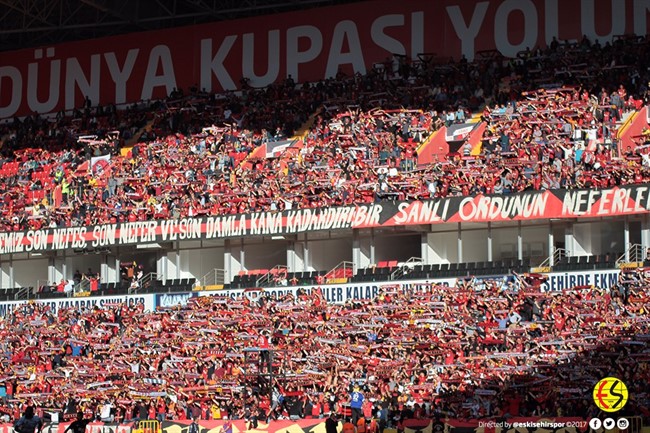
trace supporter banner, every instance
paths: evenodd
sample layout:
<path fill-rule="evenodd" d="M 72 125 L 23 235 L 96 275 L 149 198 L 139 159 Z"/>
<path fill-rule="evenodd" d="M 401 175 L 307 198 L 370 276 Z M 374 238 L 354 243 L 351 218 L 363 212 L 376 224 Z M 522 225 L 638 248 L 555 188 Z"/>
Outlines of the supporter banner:
<path fill-rule="evenodd" d="M 398 290 L 424 291 L 431 283 L 444 285 L 452 287 L 456 285 L 457 278 L 437 278 L 439 279 L 371 282 L 343 284 L 328 284 L 317 286 L 302 286 L 280 287 L 260 289 L 232 289 L 169 294 L 153 294 L 56 299 L 39 301 L 12 301 L 0 302 L 0 318 L 8 315 L 19 305 L 29 302 L 39 303 L 48 305 L 56 312 L 59 308 L 104 306 L 117 303 L 126 302 L 133 304 L 142 304 L 145 310 L 153 310 L 158 307 L 173 307 L 179 305 L 185 305 L 192 297 L 203 296 L 209 296 L 227 299 L 240 299 L 244 296 L 253 302 L 258 300 L 262 293 L 277 299 L 290 294 L 296 296 L 299 289 L 310 292 L 317 287 L 321 290 L 325 299 L 331 303 L 344 303 L 354 300 L 367 300 L 375 298 L 381 290 L 385 291 Z M 559 291 L 573 288 L 577 286 L 595 286 L 601 288 L 611 288 L 618 280 L 619 269 L 609 270 L 547 273 L 549 280 L 542 285 L 542 291 Z M 502 275 L 492 277 L 483 277 L 478 279 L 502 279 Z"/>
<path fill-rule="evenodd" d="M 396 290 L 411 290 L 415 292 L 424 291 L 430 283 L 445 285 L 452 287 L 456 285 L 457 278 L 433 278 L 429 280 L 414 280 L 373 282 L 340 284 L 327 284 L 318 286 L 322 292 L 325 299 L 331 303 L 344 303 L 354 300 L 367 300 L 375 298 L 381 289 L 385 291 Z M 620 270 L 616 269 L 607 270 L 547 273 L 548 279 L 542 286 L 542 291 L 558 291 L 570 289 L 579 286 L 594 286 L 600 288 L 611 288 L 616 284 Z M 245 297 L 252 301 L 257 301 L 263 293 L 277 299 L 290 294 L 296 296 L 299 289 L 304 289 L 309 293 L 317 286 L 293 286 L 258 289 L 231 289 L 215 291 L 199 291 L 197 296 L 213 296 L 234 299 Z M 502 279 L 504 276 L 494 276 L 490 277 L 479 277 L 478 280 L 487 279 Z"/>
<path fill-rule="evenodd" d="M 111 224 L 83 227 L 51 228 L 21 232 L 0 233 L 0 254 L 72 249 L 91 249 L 133 244 L 150 244 L 183 240 L 196 240 L 253 236 L 271 236 L 325 230 L 420 225 L 462 222 L 523 221 L 556 218 L 605 217 L 646 213 L 650 212 L 650 183 L 603 190 L 574 190 L 534 191 L 508 195 L 456 197 L 426 201 L 396 202 L 385 202 L 345 207 L 291 210 L 282 212 L 265 212 L 248 214 Z"/>
<path fill-rule="evenodd" d="M 265 154 L 266 158 L 273 158 L 278 157 L 288 148 L 294 144 L 296 140 L 289 139 L 289 140 L 272 141 L 265 143 L 266 147 L 266 152 Z"/>
<path fill-rule="evenodd" d="M 573 0 L 481 1 L 453 0 L 396 2 L 391 0 L 330 7 L 326 9 L 293 12 L 275 16 L 206 24 L 55 45 L 4 53 L 0 62 L 0 118 L 52 112 L 81 106 L 86 95 L 95 104 L 115 103 L 120 104 L 165 97 L 175 88 L 187 89 L 197 84 L 208 92 L 238 89 L 241 77 L 247 77 L 252 86 L 261 87 L 291 77 L 295 82 L 312 81 L 335 76 L 339 70 L 349 74 L 365 72 L 395 54 L 417 59 L 419 53 L 431 53 L 441 59 L 466 57 L 471 60 L 478 53 L 494 50 L 511 58 L 527 48 L 545 46 L 553 40 L 580 40 L 584 34 L 593 41 L 597 38 L 603 43 L 623 34 L 647 35 L 650 5 L 647 1 L 621 0 L 602 2 Z"/>
<path fill-rule="evenodd" d="M 380 289 L 387 290 L 403 290 L 424 291 L 430 282 L 450 286 L 454 286 L 456 282 L 456 278 L 447 278 L 445 279 L 418 280 L 408 281 L 389 281 L 365 283 L 339 284 L 329 284 L 317 286 L 322 292 L 325 299 L 331 303 L 345 303 L 352 300 L 367 300 L 375 298 L 378 294 Z M 290 287 L 280 287 L 250 290 L 252 289 L 231 289 L 216 291 L 201 291 L 197 292 L 199 296 L 205 296 L 220 297 L 232 299 L 239 299 L 245 297 L 252 301 L 257 301 L 263 293 L 273 298 L 279 299 L 290 294 L 296 296 L 299 289 L 305 289 L 309 293 L 317 287 L 315 286 L 294 286 Z"/>
<path fill-rule="evenodd" d="M 569 289 L 578 286 L 595 286 L 601 288 L 611 288 L 617 283 L 620 269 L 614 269 L 612 270 L 600 270 L 584 271 L 547 273 L 549 279 L 542 285 L 542 289 L 546 291 L 557 291 Z"/>
<path fill-rule="evenodd" d="M 108 154 L 106 155 L 91 157 L 91 172 L 96 173 L 104 171 L 109 164 L 112 155 Z"/>
<path fill-rule="evenodd" d="M 104 307 L 113 304 L 120 304 L 126 302 L 130 304 L 139 304 L 143 305 L 145 311 L 154 309 L 154 295 L 147 294 L 141 295 L 106 296 L 96 297 L 90 297 L 82 298 L 78 297 L 61 299 L 33 300 L 27 301 L 14 301 L 0 302 L 0 317 L 6 316 L 12 312 L 19 306 L 27 303 L 42 304 L 49 306 L 55 312 L 62 308 L 68 308 L 72 307 L 83 308 L 91 308 L 95 306 Z"/>
<path fill-rule="evenodd" d="M 180 293 L 158 294 L 155 295 L 155 307 L 161 307 L 165 308 L 170 307 L 174 307 L 179 305 L 183 306 L 187 304 L 188 300 L 192 297 L 196 296 L 196 291 L 191 293 Z"/>
<path fill-rule="evenodd" d="M 85 433 L 130 433 L 133 429 L 132 424 L 120 424 L 112 423 L 94 422 L 87 425 Z M 64 433 L 66 428 L 71 424 L 68 422 L 64 423 L 60 423 L 56 426 L 56 430 L 52 425 L 52 430 L 48 433 Z"/>
<path fill-rule="evenodd" d="M 88 424 L 84 433 L 131 433 L 132 429 L 132 424 L 103 423 L 104 422 L 93 422 Z M 70 424 L 70 422 L 64 422 L 60 423 L 46 423 L 41 430 L 41 433 L 64 433 L 67 428 Z M 14 433 L 15 431 L 12 424 L 0 424 L 0 433 Z"/>
<path fill-rule="evenodd" d="M 475 128 L 479 126 L 480 123 L 463 123 L 461 124 L 452 124 L 446 128 L 446 133 L 445 138 L 447 142 L 462 141 L 466 139 Z"/>

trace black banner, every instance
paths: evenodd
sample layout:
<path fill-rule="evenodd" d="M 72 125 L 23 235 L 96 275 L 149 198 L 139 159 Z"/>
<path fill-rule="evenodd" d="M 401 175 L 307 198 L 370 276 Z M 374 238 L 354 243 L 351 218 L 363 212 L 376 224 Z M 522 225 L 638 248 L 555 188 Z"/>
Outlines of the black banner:
<path fill-rule="evenodd" d="M 453 222 L 523 221 L 556 218 L 604 217 L 645 213 L 650 212 L 650 184 L 644 184 L 604 190 L 576 190 L 534 191 L 508 195 L 484 195 L 469 197 L 455 197 L 424 201 L 382 202 L 354 206 L 253 213 L 247 214 L 108 224 L 84 227 L 50 228 L 20 232 L 10 232 L 0 233 L 0 254 L 72 249 L 94 249 L 123 245 L 146 244 L 187 240 L 202 240 L 248 236 L 266 236 L 292 234 L 314 231 L 430 224 Z"/>

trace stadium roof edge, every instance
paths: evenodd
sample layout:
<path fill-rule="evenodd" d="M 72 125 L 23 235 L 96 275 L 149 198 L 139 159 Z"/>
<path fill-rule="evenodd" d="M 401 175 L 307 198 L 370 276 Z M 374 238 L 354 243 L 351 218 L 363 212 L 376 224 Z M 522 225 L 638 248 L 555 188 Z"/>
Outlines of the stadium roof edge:
<path fill-rule="evenodd" d="M 210 22 L 223 21 L 284 12 L 363 1 L 364 0 L 80 0 L 25 0 L 18 2 L 14 0 L 0 0 L 0 48 L 1 52 L 73 41 L 84 40 L 151 30 L 157 30 Z"/>

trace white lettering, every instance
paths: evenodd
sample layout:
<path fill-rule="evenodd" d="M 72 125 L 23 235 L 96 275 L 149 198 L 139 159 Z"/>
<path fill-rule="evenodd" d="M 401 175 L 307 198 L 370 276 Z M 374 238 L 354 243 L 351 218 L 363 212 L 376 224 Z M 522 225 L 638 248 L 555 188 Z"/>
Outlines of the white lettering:
<path fill-rule="evenodd" d="M 116 224 L 105 225 L 95 226 L 92 231 L 92 239 L 93 237 L 92 245 L 93 247 L 114 245 L 116 238 Z"/>
<path fill-rule="evenodd" d="M 609 213 L 611 204 L 610 197 L 613 191 L 611 190 L 603 190 L 601 194 L 601 196 L 598 208 L 597 214 L 600 215 L 604 215 Z"/>
<path fill-rule="evenodd" d="M 212 80 L 214 74 L 224 90 L 235 90 L 237 87 L 224 66 L 225 59 L 229 53 L 237 38 L 234 34 L 224 38 L 216 54 L 212 57 L 212 39 L 205 39 L 201 40 L 200 49 L 200 81 L 202 89 L 210 93 L 213 89 Z"/>
<path fill-rule="evenodd" d="M 114 52 L 105 53 L 104 55 L 111 77 L 115 84 L 115 104 L 122 104 L 127 101 L 126 92 L 126 84 L 133 70 L 139 51 L 139 49 L 130 49 L 128 52 L 122 68 L 121 70 Z"/>
<path fill-rule="evenodd" d="M 636 212 L 640 212 L 646 210 L 643 205 L 643 201 L 645 200 L 645 196 L 648 190 L 648 188 L 646 187 L 640 186 L 636 188 L 635 195 L 635 200 L 634 209 Z"/>
<path fill-rule="evenodd" d="M 169 47 L 165 45 L 157 45 L 151 50 L 147 67 L 141 95 L 141 100 L 148 100 L 152 98 L 154 88 L 164 86 L 166 89 L 166 95 L 169 95 L 176 86 L 176 81 L 171 53 Z M 158 69 L 161 65 L 161 75 L 158 75 Z"/>
<path fill-rule="evenodd" d="M 647 15 L 650 10 L 650 0 L 634 0 L 634 33 L 638 36 L 646 36 L 648 32 L 647 29 Z"/>
<path fill-rule="evenodd" d="M 477 211 L 477 208 L 473 197 L 466 197 L 461 201 L 458 212 L 461 219 L 465 220 L 469 220 L 473 218 Z M 466 208 L 467 205 L 467 210 Z"/>
<path fill-rule="evenodd" d="M 39 68 L 38 63 L 29 63 L 28 68 L 27 93 L 27 99 L 28 105 L 31 111 L 39 113 L 47 113 L 53 111 L 59 101 L 61 72 L 61 60 L 58 59 L 50 61 L 48 99 L 43 102 L 39 101 L 38 94 L 39 82 L 42 84 L 47 83 L 46 79 L 39 80 Z M 49 55 L 50 50 L 47 51 Z"/>
<path fill-rule="evenodd" d="M 545 19 L 545 41 L 547 45 L 551 44 L 554 38 L 559 38 L 559 19 L 558 4 L 558 0 L 545 0 L 545 9 L 544 13 Z"/>
<path fill-rule="evenodd" d="M 322 49 L 323 41 L 322 35 L 320 31 L 317 27 L 304 25 L 306 26 L 300 26 L 292 27 L 287 30 L 287 37 L 286 70 L 287 76 L 291 75 L 297 83 L 300 77 L 298 65 L 310 62 L 316 58 L 320 53 Z M 310 42 L 309 48 L 303 51 L 299 51 L 299 40 L 306 37 Z"/>
<path fill-rule="evenodd" d="M 612 204 L 612 209 L 611 211 L 614 215 L 622 213 L 624 208 L 624 201 L 626 194 L 625 190 L 619 189 L 614 191 L 614 196 Z"/>
<path fill-rule="evenodd" d="M 424 13 L 420 11 L 411 13 L 411 59 L 417 59 L 419 54 L 424 53 Z"/>
<path fill-rule="evenodd" d="M 3 90 L 2 86 L 3 78 L 10 80 L 11 82 L 10 92 L 8 92 L 11 96 L 7 105 L 3 107 L 0 107 L 0 118 L 12 117 L 19 110 L 22 100 L 22 77 L 20 71 L 16 68 L 12 66 L 4 66 L 0 68 L 0 94 L 3 95 L 7 94 Z"/>
<path fill-rule="evenodd" d="M 400 41 L 385 34 L 384 29 L 391 27 L 404 26 L 404 15 L 400 14 L 392 14 L 390 15 L 385 15 L 378 18 L 374 21 L 371 27 L 371 37 L 373 42 L 378 46 L 393 54 L 406 55 L 406 50 L 404 46 Z"/>
<path fill-rule="evenodd" d="M 410 204 L 402 202 L 404 203 L 398 203 L 398 211 L 396 215 L 394 216 L 394 220 L 397 225 L 402 225 L 407 221 L 407 217 L 406 210 Z"/>
<path fill-rule="evenodd" d="M 243 59 L 242 70 L 243 76 L 249 79 L 252 86 L 257 87 L 265 87 L 271 84 L 277 80 L 279 74 L 280 56 L 279 50 L 280 40 L 280 34 L 279 30 L 270 30 L 268 40 L 268 49 L 263 51 L 268 53 L 267 69 L 265 75 L 261 76 L 257 76 L 254 69 L 255 59 L 262 56 L 255 56 L 254 41 L 254 33 L 248 33 L 243 35 Z"/>
<path fill-rule="evenodd" d="M 341 65 L 348 64 L 352 64 L 354 73 L 366 74 L 365 62 L 356 24 L 350 20 L 345 20 L 338 23 L 334 28 L 332 39 L 326 70 L 325 77 L 330 78 L 335 77 Z M 349 52 L 345 53 L 342 52 L 343 46 L 346 39 L 348 40 Z"/>
<path fill-rule="evenodd" d="M 475 7 L 469 25 L 467 25 L 461 11 L 460 7 L 456 5 L 447 7 L 447 12 L 456 33 L 461 42 L 461 53 L 471 62 L 474 58 L 475 48 L 474 43 L 487 13 L 489 2 L 478 2 Z"/>
<path fill-rule="evenodd" d="M 73 57 L 66 60 L 65 88 L 65 109 L 69 110 L 81 105 L 76 103 L 75 98 L 75 92 L 77 85 L 83 96 L 87 96 L 93 104 L 98 104 L 100 96 L 100 64 L 101 58 L 99 54 L 95 54 L 90 57 L 90 80 L 85 76 L 81 66 L 77 58 Z"/>

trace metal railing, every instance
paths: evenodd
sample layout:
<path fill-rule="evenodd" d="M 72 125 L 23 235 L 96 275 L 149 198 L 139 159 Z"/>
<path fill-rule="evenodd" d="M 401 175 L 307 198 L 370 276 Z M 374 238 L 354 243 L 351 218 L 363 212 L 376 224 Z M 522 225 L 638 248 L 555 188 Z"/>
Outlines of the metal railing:
<path fill-rule="evenodd" d="M 277 285 L 275 279 L 282 274 L 286 277 L 288 270 L 287 266 L 283 265 L 277 265 L 274 267 L 265 274 L 259 277 L 256 281 L 256 287 L 268 287 Z"/>
<path fill-rule="evenodd" d="M 536 267 L 551 267 L 553 266 L 565 258 L 570 256 L 570 252 L 563 248 L 555 248 L 553 252 L 552 256 L 548 257 L 541 263 Z"/>
<path fill-rule="evenodd" d="M 626 263 L 630 263 L 643 262 L 645 259 L 645 247 L 640 244 L 632 244 L 624 254 L 619 257 L 616 261 L 616 267 Z"/>
<path fill-rule="evenodd" d="M 391 273 L 390 279 L 393 280 L 399 279 L 401 278 L 410 271 L 417 265 L 423 265 L 423 259 L 419 257 L 411 257 L 405 262 L 398 266 L 396 270 Z"/>
<path fill-rule="evenodd" d="M 14 299 L 17 300 L 28 300 L 31 294 L 30 291 L 31 287 L 21 287 L 14 295 Z"/>
<path fill-rule="evenodd" d="M 128 293 L 131 294 L 136 293 L 139 289 L 148 287 L 153 281 L 159 281 L 160 275 L 154 272 L 150 272 L 138 280 L 137 281 L 138 283 L 137 287 L 133 287 L 129 286 Z"/>
<path fill-rule="evenodd" d="M 79 283 L 75 284 L 74 291 L 75 294 L 85 292 L 90 292 L 90 280 L 86 279 L 82 279 Z"/>
<path fill-rule="evenodd" d="M 348 278 L 354 276 L 354 266 L 353 262 L 343 261 L 325 274 L 325 278 L 326 282 L 328 282 L 340 278 Z"/>
<path fill-rule="evenodd" d="M 133 430 L 139 433 L 159 433 L 162 431 L 160 426 L 160 422 L 157 420 L 141 420 L 137 422 L 137 427 Z"/>
<path fill-rule="evenodd" d="M 222 269 L 215 268 L 207 273 L 205 275 L 195 282 L 193 288 L 205 286 L 221 285 L 225 284 L 226 270 Z"/>

